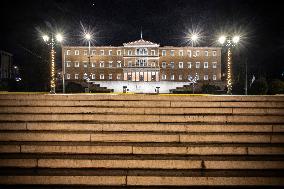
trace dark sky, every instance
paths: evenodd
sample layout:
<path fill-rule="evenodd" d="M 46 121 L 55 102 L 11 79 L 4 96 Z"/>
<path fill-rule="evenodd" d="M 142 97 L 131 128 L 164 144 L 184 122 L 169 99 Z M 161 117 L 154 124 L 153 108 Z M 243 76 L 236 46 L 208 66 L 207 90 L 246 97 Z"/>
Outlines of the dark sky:
<path fill-rule="evenodd" d="M 280 77 L 284 70 L 284 64 L 282 55 L 284 51 L 284 26 L 282 5 L 280 1 L 242 0 L 111 0 L 36 0 L 17 1 L 13 0 L 5 1 L 1 1 L 1 23 L 0 48 L 14 54 L 15 62 L 20 65 L 27 61 L 25 56 L 26 52 L 32 55 L 28 57 L 40 58 L 42 52 L 39 50 L 44 47 L 40 37 L 40 32 L 44 32 L 52 30 L 64 32 L 66 37 L 65 44 L 73 44 L 84 45 L 81 35 L 82 31 L 81 23 L 87 28 L 91 28 L 95 34 L 95 38 L 94 45 L 122 45 L 122 43 L 137 40 L 140 36 L 140 29 L 143 28 L 143 38 L 163 45 L 169 45 L 182 46 L 187 44 L 185 37 L 186 33 L 192 29 L 201 31 L 203 36 L 202 41 L 198 46 L 212 46 L 220 32 L 239 33 L 242 35 L 242 42 L 235 54 L 235 62 L 241 63 L 247 58 L 251 72 L 256 72 L 265 76 L 274 77 Z M 48 28 L 46 23 L 50 23 L 53 28 Z"/>

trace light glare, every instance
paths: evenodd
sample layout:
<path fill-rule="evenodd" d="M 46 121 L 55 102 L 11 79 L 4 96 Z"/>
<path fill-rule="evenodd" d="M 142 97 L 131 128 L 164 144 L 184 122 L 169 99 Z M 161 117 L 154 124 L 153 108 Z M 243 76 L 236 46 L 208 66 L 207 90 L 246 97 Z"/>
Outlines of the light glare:
<path fill-rule="evenodd" d="M 43 35 L 42 37 L 45 42 L 46 42 L 50 39 L 49 38 L 47 35 Z"/>
<path fill-rule="evenodd" d="M 56 36 L 56 40 L 59 42 L 62 42 L 63 40 L 63 36 L 61 34 L 57 34 Z"/>
<path fill-rule="evenodd" d="M 226 40 L 226 37 L 224 36 L 220 36 L 218 40 L 220 44 L 224 44 Z"/>
<path fill-rule="evenodd" d="M 88 32 L 86 35 L 85 33 L 85 38 L 86 40 L 90 40 L 91 38 L 91 36 Z"/>
<path fill-rule="evenodd" d="M 234 36 L 232 40 L 233 40 L 234 43 L 238 43 L 240 39 L 240 36 Z"/>
<path fill-rule="evenodd" d="M 195 42 L 196 41 L 198 40 L 199 36 L 196 34 L 192 34 L 191 36 L 191 40 Z"/>

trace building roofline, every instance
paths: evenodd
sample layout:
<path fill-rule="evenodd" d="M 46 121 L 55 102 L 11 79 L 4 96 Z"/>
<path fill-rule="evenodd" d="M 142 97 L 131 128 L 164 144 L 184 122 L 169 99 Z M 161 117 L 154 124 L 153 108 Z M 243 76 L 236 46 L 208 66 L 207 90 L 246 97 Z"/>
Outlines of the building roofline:
<path fill-rule="evenodd" d="M 171 49 L 180 48 L 184 48 L 199 49 L 220 49 L 223 47 L 217 47 L 213 46 L 207 47 L 209 46 L 200 47 L 184 46 L 160 46 L 156 48 L 173 48 Z M 91 48 L 130 48 L 132 47 L 118 46 L 91 46 Z M 86 46 L 62 46 L 62 48 L 88 48 L 87 44 Z M 135 47 L 137 46 L 132 46 Z"/>

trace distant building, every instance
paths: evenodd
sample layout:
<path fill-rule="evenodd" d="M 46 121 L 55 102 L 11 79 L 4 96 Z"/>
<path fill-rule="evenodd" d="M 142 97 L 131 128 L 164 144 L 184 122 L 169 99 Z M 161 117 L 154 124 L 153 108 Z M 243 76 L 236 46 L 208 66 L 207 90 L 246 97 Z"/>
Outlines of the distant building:
<path fill-rule="evenodd" d="M 91 84 L 98 84 L 102 87 L 106 87 L 115 91 L 113 92 L 121 92 L 126 89 L 130 92 L 149 93 L 155 93 L 158 87 L 160 93 L 167 93 L 172 89 L 186 85 L 195 77 L 197 78 L 197 83 L 205 83 L 216 84 L 221 83 L 221 48 L 217 47 L 196 47 L 186 46 L 182 47 L 164 46 L 145 40 L 141 37 L 139 40 L 123 44 L 123 46 L 92 46 L 90 49 L 90 55 L 88 46 L 62 46 L 62 63 L 65 59 L 65 79 L 67 83 L 71 81 L 79 83 L 86 86 L 86 77 Z"/>
<path fill-rule="evenodd" d="M 12 72 L 13 56 L 12 54 L 4 51 L 0 51 L 0 61 L 1 59 L 0 66 L 0 79 L 3 80 L 7 80 L 12 78 L 13 76 Z"/>

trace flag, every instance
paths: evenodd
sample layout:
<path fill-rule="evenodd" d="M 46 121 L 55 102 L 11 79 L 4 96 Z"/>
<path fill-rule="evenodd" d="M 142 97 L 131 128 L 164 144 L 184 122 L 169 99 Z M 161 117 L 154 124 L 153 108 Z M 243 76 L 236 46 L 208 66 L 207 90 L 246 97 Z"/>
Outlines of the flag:
<path fill-rule="evenodd" d="M 251 86 L 255 80 L 255 76 L 253 75 L 250 85 Z"/>

